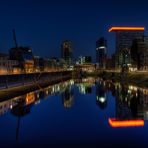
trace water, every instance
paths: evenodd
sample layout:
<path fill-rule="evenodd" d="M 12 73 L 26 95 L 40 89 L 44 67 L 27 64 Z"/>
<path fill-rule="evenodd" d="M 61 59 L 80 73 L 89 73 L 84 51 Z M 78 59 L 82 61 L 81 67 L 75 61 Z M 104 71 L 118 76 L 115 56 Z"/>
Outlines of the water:
<path fill-rule="evenodd" d="M 90 147 L 147 147 L 148 127 L 148 90 L 132 86 L 125 86 L 118 83 L 114 83 L 107 81 L 105 82 L 99 79 L 89 78 L 81 80 L 71 80 L 61 83 L 33 92 L 2 102 L 0 102 L 0 144 L 2 147 L 11 146 L 32 146 L 40 147 L 44 145 L 57 146 L 75 146 L 86 145 Z"/>

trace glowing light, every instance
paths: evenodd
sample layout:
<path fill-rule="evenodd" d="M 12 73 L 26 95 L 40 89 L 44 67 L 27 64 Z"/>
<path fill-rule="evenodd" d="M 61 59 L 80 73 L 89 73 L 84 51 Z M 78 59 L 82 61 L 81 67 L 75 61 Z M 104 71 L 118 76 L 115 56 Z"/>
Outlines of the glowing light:
<path fill-rule="evenodd" d="M 101 103 L 104 103 L 106 99 L 104 97 L 100 97 L 99 100 Z"/>
<path fill-rule="evenodd" d="M 146 29 L 143 27 L 111 27 L 109 30 L 109 32 L 116 31 L 144 31 Z"/>
<path fill-rule="evenodd" d="M 105 46 L 101 46 L 101 47 L 98 48 L 100 49 L 105 49 L 106 47 Z"/>
<path fill-rule="evenodd" d="M 110 126 L 115 127 L 129 127 L 134 126 L 132 127 L 137 126 L 144 126 L 144 120 L 140 119 L 136 120 L 117 120 L 114 118 L 109 118 L 108 121 L 110 125 Z"/>

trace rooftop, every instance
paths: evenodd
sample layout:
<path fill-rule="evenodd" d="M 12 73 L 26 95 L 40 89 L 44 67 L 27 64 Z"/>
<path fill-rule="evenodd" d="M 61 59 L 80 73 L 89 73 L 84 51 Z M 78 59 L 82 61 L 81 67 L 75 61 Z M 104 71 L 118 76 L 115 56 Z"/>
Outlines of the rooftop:
<path fill-rule="evenodd" d="M 107 31 L 111 32 L 116 31 L 144 31 L 146 29 L 143 27 L 112 27 Z"/>

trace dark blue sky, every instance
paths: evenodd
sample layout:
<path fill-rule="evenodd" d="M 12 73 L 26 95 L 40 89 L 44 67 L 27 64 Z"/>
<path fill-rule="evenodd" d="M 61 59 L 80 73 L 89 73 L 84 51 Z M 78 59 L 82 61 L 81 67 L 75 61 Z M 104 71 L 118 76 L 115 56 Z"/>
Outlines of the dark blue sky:
<path fill-rule="evenodd" d="M 114 45 L 115 37 L 113 33 L 108 33 L 107 31 L 110 26 L 115 25 L 117 26 L 122 25 L 131 26 L 135 26 L 139 25 L 148 28 L 148 3 L 146 0 L 142 0 L 137 2 L 133 0 L 101 0 L 103 1 L 97 0 L 51 0 L 1 0 L 0 3 L 0 52 L 8 52 L 8 49 L 14 46 L 12 35 L 12 29 L 15 28 L 17 37 L 18 44 L 20 45 L 31 46 L 35 55 L 39 55 L 45 57 L 50 57 L 55 56 L 60 57 L 60 45 L 63 40 L 68 39 L 72 41 L 74 50 L 74 56 L 76 57 L 80 55 L 91 55 L 95 58 L 95 44 L 96 40 L 102 36 L 106 37 L 108 41 L 108 52 L 111 53 L 114 51 Z M 146 29 L 145 34 L 148 34 Z"/>

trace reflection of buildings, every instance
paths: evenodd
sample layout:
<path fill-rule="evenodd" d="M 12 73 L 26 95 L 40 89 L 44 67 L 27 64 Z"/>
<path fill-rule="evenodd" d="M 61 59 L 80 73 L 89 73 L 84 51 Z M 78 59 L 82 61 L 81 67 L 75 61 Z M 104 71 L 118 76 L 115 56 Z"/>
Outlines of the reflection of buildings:
<path fill-rule="evenodd" d="M 51 95 L 58 95 L 65 91 L 69 86 L 73 85 L 74 82 L 71 80 L 72 81 L 68 81 L 61 83 L 50 86 L 46 88 L 41 89 L 34 92 L 27 93 L 26 95 L 19 96 L 8 100 L 6 101 L 0 102 L 0 115 L 2 115 L 9 111 L 9 110 L 13 110 L 12 112 L 17 115 L 17 114 L 22 114 L 22 116 L 24 112 L 24 116 L 26 114 L 28 109 L 33 105 L 36 104 L 40 103 L 40 100 L 43 99 L 44 99 Z M 30 111 L 28 110 L 28 114 Z M 24 111 L 24 108 L 27 108 L 25 109 Z M 26 109 L 26 112 L 26 113 L 25 113 L 25 111 Z M 21 109 L 22 107 L 23 109 Z M 20 113 L 19 112 L 20 109 Z"/>
<path fill-rule="evenodd" d="M 102 81 L 100 81 L 96 83 L 96 102 L 98 106 L 102 109 L 103 109 L 107 107 L 107 101 L 105 89 L 103 85 L 104 84 L 100 82 Z"/>
<path fill-rule="evenodd" d="M 35 96 L 34 92 L 30 92 L 32 93 L 29 93 L 25 95 L 21 98 L 18 100 L 17 105 L 16 105 L 12 108 L 11 112 L 13 115 L 18 117 L 17 127 L 16 132 L 16 140 L 18 140 L 20 127 L 20 123 L 21 117 L 25 116 L 29 114 L 32 107 L 35 102 Z"/>
<path fill-rule="evenodd" d="M 111 118 L 109 118 L 109 124 L 113 127 L 133 126 L 143 126 L 144 124 L 144 120 L 147 119 L 148 107 L 148 90 L 140 89 L 136 87 L 132 86 L 126 87 L 128 86 L 123 86 L 119 84 L 115 84 L 115 90 L 116 108 L 116 113 L 115 117 Z M 146 92 L 146 96 L 144 93 L 142 92 Z M 112 91 L 114 91 L 113 88 Z"/>
<path fill-rule="evenodd" d="M 92 92 L 92 86 L 88 84 L 79 84 L 79 92 L 82 94 L 91 94 Z"/>
<path fill-rule="evenodd" d="M 69 86 L 62 94 L 62 102 L 65 108 L 71 108 L 74 103 L 74 95 L 71 87 Z"/>
<path fill-rule="evenodd" d="M 92 92 L 92 87 L 95 83 L 95 79 L 91 77 L 86 77 L 88 78 L 84 78 L 80 80 L 81 79 L 75 80 L 75 83 L 78 87 L 80 93 L 83 94 L 91 94 Z"/>
<path fill-rule="evenodd" d="M 4 114 L 12 108 L 15 104 L 16 103 L 12 100 L 10 100 L 6 101 L 0 102 L 0 116 Z"/>

